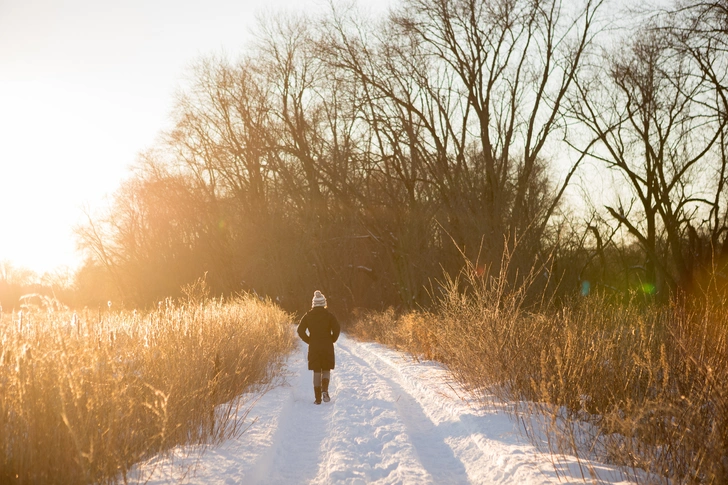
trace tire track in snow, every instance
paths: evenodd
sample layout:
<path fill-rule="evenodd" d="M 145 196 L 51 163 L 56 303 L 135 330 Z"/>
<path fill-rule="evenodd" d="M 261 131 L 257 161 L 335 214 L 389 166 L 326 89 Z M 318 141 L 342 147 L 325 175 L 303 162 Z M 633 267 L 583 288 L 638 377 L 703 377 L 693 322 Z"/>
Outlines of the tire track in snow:
<path fill-rule="evenodd" d="M 399 383 L 389 375 L 382 372 L 361 356 L 356 343 L 352 344 L 349 340 L 345 340 L 340 347 L 356 366 L 375 376 L 388 392 L 390 400 L 404 426 L 407 440 L 413 445 L 420 465 L 428 475 L 428 481 L 419 483 L 432 483 L 465 484 L 470 483 L 465 469 L 461 461 L 456 458 L 451 448 L 445 443 L 444 438 L 435 425 L 426 415 L 423 408 L 416 399 Z M 357 381 L 353 381 L 351 385 L 355 386 Z"/>
<path fill-rule="evenodd" d="M 278 484 L 311 483 L 318 474 L 322 444 L 329 433 L 329 421 L 320 406 L 314 406 L 311 373 L 302 371 L 306 369 L 306 348 L 300 345 L 293 358 L 289 359 L 288 368 L 293 371 L 286 401 L 280 411 L 278 424 L 269 447 L 255 463 L 251 471 L 245 474 L 244 483 L 265 484 Z"/>
<path fill-rule="evenodd" d="M 352 355 L 346 343 L 347 339 L 343 337 L 337 345 L 337 367 L 332 373 L 331 388 L 333 399 L 331 404 L 321 406 L 331 413 L 330 434 L 322 451 L 322 460 L 319 474 L 314 484 L 400 484 L 405 483 L 420 484 L 435 483 L 421 464 L 396 405 L 392 389 L 380 375 L 374 372 L 359 359 Z"/>
<path fill-rule="evenodd" d="M 417 381 L 415 376 L 409 376 L 402 372 L 402 362 L 395 363 L 386 357 L 387 352 L 374 352 L 368 349 L 372 344 L 356 342 L 351 349 L 369 366 L 381 375 L 397 383 L 420 408 L 423 416 L 421 420 L 429 423 L 432 428 L 429 439 L 423 443 L 444 442 L 451 456 L 464 471 L 463 481 L 448 480 L 444 483 L 498 484 L 520 483 L 519 472 L 529 477 L 529 483 L 541 474 L 532 460 L 528 459 L 520 449 L 511 445 L 506 449 L 496 441 L 487 438 L 485 427 L 489 424 L 494 424 L 491 434 L 511 434 L 515 429 L 511 422 L 504 428 L 502 419 L 491 419 L 491 416 L 483 415 L 476 416 L 462 404 L 443 395 L 451 395 L 453 391 L 436 394 L 434 389 Z M 537 483 L 552 483 L 543 475 Z"/>

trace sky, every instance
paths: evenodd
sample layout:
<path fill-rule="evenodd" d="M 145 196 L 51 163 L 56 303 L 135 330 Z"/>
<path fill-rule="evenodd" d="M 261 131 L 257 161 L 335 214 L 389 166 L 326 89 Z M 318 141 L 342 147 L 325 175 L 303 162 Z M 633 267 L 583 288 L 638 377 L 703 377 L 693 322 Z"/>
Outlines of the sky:
<path fill-rule="evenodd" d="M 169 127 L 172 104 L 190 66 L 202 56 L 222 54 L 234 59 L 243 53 L 259 13 L 287 11 L 313 12 L 327 8 L 326 0 L 123 0 L 0 0 L 0 260 L 41 273 L 78 268 L 82 256 L 77 252 L 73 228 L 86 220 L 85 213 L 93 213 L 106 204 L 134 163 L 139 153 L 152 146 L 162 130 Z M 368 0 L 367 7 L 387 5 L 387 0 Z"/>

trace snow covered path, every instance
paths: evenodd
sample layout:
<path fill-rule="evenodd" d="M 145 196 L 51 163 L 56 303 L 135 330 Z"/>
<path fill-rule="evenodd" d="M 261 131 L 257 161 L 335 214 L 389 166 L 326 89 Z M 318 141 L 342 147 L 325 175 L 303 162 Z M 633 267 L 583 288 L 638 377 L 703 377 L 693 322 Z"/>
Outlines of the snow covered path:
<path fill-rule="evenodd" d="M 151 460 L 136 470 L 136 479 L 150 484 L 184 483 L 213 484 L 530 484 L 583 483 L 576 466 L 562 466 L 560 481 L 548 456 L 540 454 L 520 436 L 514 423 L 504 414 L 472 407 L 456 393 L 446 370 L 437 364 L 417 362 L 377 344 L 357 342 L 343 334 L 336 345 L 337 367 L 332 373 L 330 389 L 333 401 L 317 406 L 313 404 L 312 376 L 306 367 L 306 346 L 302 343 L 286 364 L 284 384 L 269 391 L 253 407 L 246 419 L 251 427 L 239 438 L 206 450 L 178 448 L 168 457 Z M 612 483 L 625 483 L 608 467 L 596 465 L 602 478 Z"/>

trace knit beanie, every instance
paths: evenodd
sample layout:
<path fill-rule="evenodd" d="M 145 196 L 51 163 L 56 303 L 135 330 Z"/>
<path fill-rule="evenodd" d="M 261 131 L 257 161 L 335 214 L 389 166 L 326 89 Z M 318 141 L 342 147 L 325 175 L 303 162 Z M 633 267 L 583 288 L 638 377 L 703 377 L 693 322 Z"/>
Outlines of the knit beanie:
<path fill-rule="evenodd" d="M 318 290 L 316 290 L 313 297 L 312 302 L 312 307 L 324 307 L 328 304 L 327 303 L 325 296 Z"/>

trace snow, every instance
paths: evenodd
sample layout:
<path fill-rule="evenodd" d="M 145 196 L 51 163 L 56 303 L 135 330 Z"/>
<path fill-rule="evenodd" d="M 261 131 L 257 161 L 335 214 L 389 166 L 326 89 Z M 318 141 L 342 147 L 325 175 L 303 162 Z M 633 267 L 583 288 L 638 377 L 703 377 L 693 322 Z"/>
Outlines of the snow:
<path fill-rule="evenodd" d="M 313 404 L 312 374 L 306 367 L 306 346 L 301 342 L 284 367 L 283 381 L 238 414 L 247 429 L 242 435 L 217 446 L 206 448 L 181 447 L 139 465 L 131 476 L 133 480 L 154 485 L 174 483 L 205 484 L 483 484 L 557 484 L 584 483 L 575 460 L 568 457 L 558 460 L 558 475 L 550 456 L 541 453 L 523 437 L 514 420 L 494 407 L 484 409 L 466 398 L 444 367 L 432 362 L 418 362 L 403 354 L 374 343 L 358 342 L 342 334 L 336 345 L 337 368 L 331 372 L 330 393 L 333 401 L 318 406 Z M 613 467 L 592 463 L 604 483 L 628 484 Z"/>

